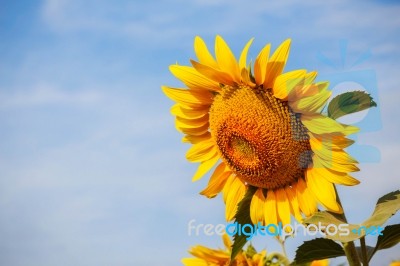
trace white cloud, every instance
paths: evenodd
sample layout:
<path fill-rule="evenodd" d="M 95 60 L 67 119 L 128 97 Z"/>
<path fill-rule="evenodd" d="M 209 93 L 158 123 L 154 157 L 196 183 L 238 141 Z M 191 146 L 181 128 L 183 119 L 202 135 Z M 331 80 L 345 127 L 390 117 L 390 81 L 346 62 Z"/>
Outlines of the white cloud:
<path fill-rule="evenodd" d="M 99 92 L 94 90 L 78 91 L 71 91 L 63 90 L 47 84 L 39 84 L 30 88 L 18 89 L 2 89 L 0 93 L 0 108 L 10 108 L 23 107 L 47 105 L 64 104 L 77 104 L 84 105 L 96 103 L 102 100 L 103 96 Z"/>
<path fill-rule="evenodd" d="M 229 35 L 247 34 L 246 38 L 261 34 L 269 37 L 280 36 L 297 38 L 304 41 L 338 38 L 360 37 L 352 40 L 354 45 L 364 48 L 372 42 L 365 43 L 365 39 L 371 40 L 374 44 L 383 45 L 378 41 L 388 34 L 392 34 L 400 25 L 400 18 L 396 15 L 400 10 L 400 6 L 380 5 L 372 3 L 364 4 L 344 0 L 326 3 L 314 0 L 304 1 L 255 1 L 250 4 L 243 1 L 186 1 L 178 0 L 166 2 L 162 1 L 138 2 L 119 2 L 110 6 L 104 1 L 81 1 L 47 0 L 44 5 L 42 12 L 43 18 L 49 27 L 60 33 L 67 32 L 100 32 L 104 34 L 117 35 L 143 43 L 151 47 L 159 46 L 169 47 L 191 42 L 194 35 L 210 36 L 218 34 Z M 299 19 L 303 23 L 296 23 Z M 370 35 L 372 30 L 375 35 Z"/>
<path fill-rule="evenodd" d="M 168 13 L 163 7 L 167 8 L 169 6 L 163 3 L 139 2 L 124 2 L 114 3 L 111 7 L 107 2 L 97 1 L 77 1 L 49 0 L 44 3 L 42 11 L 42 16 L 48 27 L 58 33 L 62 34 L 66 32 L 100 32 L 104 34 L 121 36 L 129 38 L 137 42 L 145 43 L 151 46 L 159 45 L 158 41 L 167 41 L 186 36 L 191 33 L 191 28 L 181 21 L 183 16 L 176 14 L 177 10 Z M 165 42 L 163 46 L 168 46 L 170 42 Z"/>

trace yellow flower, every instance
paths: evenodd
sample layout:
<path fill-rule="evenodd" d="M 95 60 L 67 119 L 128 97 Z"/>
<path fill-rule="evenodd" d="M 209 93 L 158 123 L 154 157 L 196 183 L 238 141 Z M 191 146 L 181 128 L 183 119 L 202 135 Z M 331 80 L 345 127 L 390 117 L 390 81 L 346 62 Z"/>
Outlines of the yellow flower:
<path fill-rule="evenodd" d="M 400 266 L 400 261 L 394 261 L 392 262 L 391 262 L 389 266 Z"/>
<path fill-rule="evenodd" d="M 266 45 L 257 56 L 253 66 L 248 66 L 247 53 L 252 41 L 247 42 L 237 62 L 227 43 L 218 35 L 215 42 L 215 59 L 210 53 L 203 40 L 199 37 L 195 38 L 194 48 L 198 61 L 191 60 L 192 66 L 170 65 L 170 71 L 185 84 L 187 88 L 162 87 L 164 93 L 177 103 L 172 107 L 171 112 L 176 118 L 176 129 L 184 134 L 183 141 L 193 144 L 186 154 L 188 160 L 200 164 L 193 177 L 193 181 L 198 180 L 216 166 L 210 178 L 208 186 L 200 193 L 210 198 L 214 197 L 222 191 L 226 207 L 226 220 L 233 220 L 238 204 L 245 194 L 249 185 L 258 188 L 252 198 L 250 210 L 252 222 L 265 224 L 290 223 L 291 214 L 299 221 L 317 211 L 318 204 L 333 212 L 342 213 L 341 206 L 337 203 L 334 184 L 353 185 L 360 183 L 348 174 L 358 170 L 357 163 L 344 149 L 354 142 L 345 136 L 359 131 L 356 127 L 342 124 L 320 113 L 331 95 L 328 89 L 328 82 L 315 82 L 316 72 L 308 72 L 303 69 L 283 73 L 290 49 L 290 39 L 283 42 L 270 57 L 270 44 Z"/>
<path fill-rule="evenodd" d="M 219 249 L 211 249 L 207 247 L 199 245 L 191 248 L 189 251 L 189 253 L 196 257 L 193 258 L 186 258 L 182 259 L 182 263 L 186 266 L 222 266 L 229 265 L 230 261 L 231 252 L 231 248 L 232 244 L 228 236 L 226 234 L 222 236 L 225 247 L 225 250 Z M 264 266 L 265 260 L 266 251 L 260 252 L 262 253 L 257 253 L 251 256 L 242 251 L 235 257 L 234 262 L 230 265 L 235 266 Z"/>
<path fill-rule="evenodd" d="M 318 260 L 314 261 L 309 265 L 312 266 L 329 266 L 329 259 L 325 259 L 323 260 Z"/>

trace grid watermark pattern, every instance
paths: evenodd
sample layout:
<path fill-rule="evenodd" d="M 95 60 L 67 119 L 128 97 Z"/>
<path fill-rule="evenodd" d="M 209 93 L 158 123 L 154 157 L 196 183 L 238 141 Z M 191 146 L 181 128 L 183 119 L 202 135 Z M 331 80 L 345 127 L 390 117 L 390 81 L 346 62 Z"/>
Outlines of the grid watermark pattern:
<path fill-rule="evenodd" d="M 322 72 L 318 72 L 318 79 L 322 81 L 329 81 L 329 87 L 333 93 L 333 97 L 340 93 L 357 90 L 364 91 L 372 96 L 377 105 L 376 107 L 368 109 L 356 114 L 351 115 L 352 119 L 345 117 L 338 119 L 346 123 L 348 120 L 353 125 L 358 127 L 362 130 L 351 138 L 356 139 L 358 134 L 362 134 L 376 132 L 382 129 L 382 124 L 380 107 L 378 89 L 378 84 L 376 76 L 376 71 L 372 69 L 362 69 L 362 64 L 367 61 L 372 55 L 371 51 L 367 50 L 358 54 L 356 58 L 349 59 L 350 52 L 348 49 L 348 40 L 341 40 L 339 44 L 340 51 L 338 55 L 330 58 L 321 53 L 317 53 L 316 57 L 323 66 L 328 67 L 332 71 Z M 370 145 L 360 144 L 357 141 L 348 148 L 349 153 L 353 155 L 360 163 L 376 163 L 381 161 L 381 155 L 378 148 Z"/>

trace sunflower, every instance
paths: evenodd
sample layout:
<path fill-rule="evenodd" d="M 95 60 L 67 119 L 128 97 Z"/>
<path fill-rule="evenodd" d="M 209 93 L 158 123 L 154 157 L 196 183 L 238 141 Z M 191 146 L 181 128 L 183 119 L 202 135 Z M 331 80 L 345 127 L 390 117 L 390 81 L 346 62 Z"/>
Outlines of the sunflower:
<path fill-rule="evenodd" d="M 235 258 L 232 264 L 229 264 L 231 255 L 232 244 L 228 236 L 225 234 L 222 236 L 225 249 L 211 249 L 207 247 L 199 245 L 191 248 L 189 251 L 189 253 L 196 257 L 190 258 L 186 258 L 182 259 L 182 263 L 186 266 L 223 266 L 227 265 L 238 266 L 265 266 L 265 260 L 266 252 L 265 250 L 259 253 L 249 254 L 246 252 L 241 251 Z"/>
<path fill-rule="evenodd" d="M 310 266 L 329 266 L 329 259 L 326 259 L 322 260 L 316 260 L 311 263 Z"/>
<path fill-rule="evenodd" d="M 340 123 L 321 113 L 332 93 L 328 89 L 328 82 L 315 82 L 317 71 L 308 72 L 302 69 L 282 73 L 288 58 L 291 39 L 286 40 L 270 55 L 270 44 L 266 45 L 257 56 L 253 65 L 248 65 L 247 54 L 253 39 L 246 43 L 238 62 L 223 38 L 217 36 L 215 42 L 215 59 L 200 36 L 195 38 L 194 47 L 198 61 L 190 60 L 193 66 L 171 65 L 170 70 L 187 88 L 162 87 L 163 92 L 176 103 L 170 111 L 175 117 L 176 129 L 184 134 L 183 141 L 193 144 L 186 154 L 187 160 L 200 164 L 193 177 L 193 181 L 198 180 L 214 168 L 207 186 L 200 194 L 211 198 L 222 192 L 226 208 L 226 219 L 230 222 L 234 217 L 238 204 L 244 196 L 250 185 L 257 188 L 251 199 L 250 214 L 253 223 L 274 224 L 278 223 L 289 224 L 292 215 L 300 221 L 316 212 L 319 205 L 332 212 L 342 213 L 342 208 L 337 201 L 334 184 L 355 185 L 360 182 L 348 174 L 359 170 L 355 164 L 359 163 L 344 150 L 353 143 L 347 136 L 358 131 L 356 127 Z"/>

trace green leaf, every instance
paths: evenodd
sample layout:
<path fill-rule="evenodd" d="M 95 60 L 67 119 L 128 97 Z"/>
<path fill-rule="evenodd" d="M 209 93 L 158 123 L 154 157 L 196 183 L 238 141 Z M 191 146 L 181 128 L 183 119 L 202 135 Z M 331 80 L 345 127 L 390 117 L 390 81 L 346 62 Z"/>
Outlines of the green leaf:
<path fill-rule="evenodd" d="M 379 250 L 391 248 L 400 242 L 400 224 L 396 224 L 394 225 L 390 225 L 386 226 L 384 230 L 382 231 L 382 235 L 379 235 L 376 246 L 372 253 L 370 254 L 369 259 L 370 260 L 375 253 Z"/>
<path fill-rule="evenodd" d="M 346 92 L 338 95 L 329 102 L 328 109 L 328 116 L 331 118 L 336 119 L 345 115 L 361 111 L 377 105 L 373 99 L 368 93 L 361 91 L 354 91 L 350 92 Z"/>
<path fill-rule="evenodd" d="M 342 242 L 349 242 L 358 239 L 363 236 L 364 231 L 363 229 L 360 235 L 354 232 L 358 232 L 359 225 L 349 224 L 342 220 L 343 219 L 336 214 L 328 211 L 316 212 L 312 217 L 305 219 L 303 223 L 307 225 L 311 224 L 315 224 L 321 228 L 323 227 L 325 228 L 330 225 L 335 225 L 339 232 L 335 234 L 324 231 L 326 238 Z M 348 230 L 348 234 L 344 234 L 344 230 Z M 342 231 L 343 234 L 341 235 Z"/>
<path fill-rule="evenodd" d="M 246 193 L 244 197 L 238 204 L 238 208 L 234 218 L 237 223 L 242 225 L 245 224 L 252 224 L 252 222 L 250 216 L 250 205 L 252 197 L 256 191 L 258 189 L 255 187 L 249 186 Z M 247 241 L 245 235 L 241 234 L 242 235 L 235 234 L 233 243 L 232 248 L 231 257 L 231 261 L 232 263 L 239 252 L 240 252 Z"/>
<path fill-rule="evenodd" d="M 370 246 L 366 246 L 366 248 L 368 260 L 369 261 L 372 256 L 373 256 L 375 248 Z M 362 258 L 362 254 L 361 247 L 359 246 L 355 248 L 357 249 L 356 250 L 358 254 L 359 258 Z"/>
<path fill-rule="evenodd" d="M 312 224 L 326 226 L 330 224 L 336 225 L 340 230 L 340 226 L 347 228 L 350 233 L 341 235 L 339 234 L 326 234 L 326 238 L 342 242 L 348 242 L 356 240 L 368 234 L 375 235 L 381 230 L 381 226 L 393 215 L 400 209 L 400 191 L 398 190 L 387 194 L 378 200 L 373 213 L 370 218 L 369 218 L 360 224 L 349 224 L 342 220 L 337 214 L 326 211 L 316 213 L 312 216 L 304 220 L 305 225 Z"/>
<path fill-rule="evenodd" d="M 291 265 L 297 265 L 302 264 L 316 260 L 320 260 L 329 258 L 333 258 L 341 256 L 345 256 L 345 253 L 342 247 L 334 241 L 329 239 L 323 238 L 319 238 L 308 241 L 305 241 L 302 245 L 297 248 L 295 257 L 294 261 Z"/>
<path fill-rule="evenodd" d="M 382 233 L 383 234 L 378 237 L 377 245 L 376 247 L 378 250 L 391 248 L 400 242 L 400 224 L 396 224 L 394 225 L 390 225 L 386 226 Z"/>
<path fill-rule="evenodd" d="M 363 222 L 362 226 L 368 227 L 375 226 L 379 226 L 383 225 L 386 221 L 400 209 L 400 190 L 399 190 L 389 193 L 382 197 L 378 200 L 375 208 L 373 213 L 370 218 Z"/>

